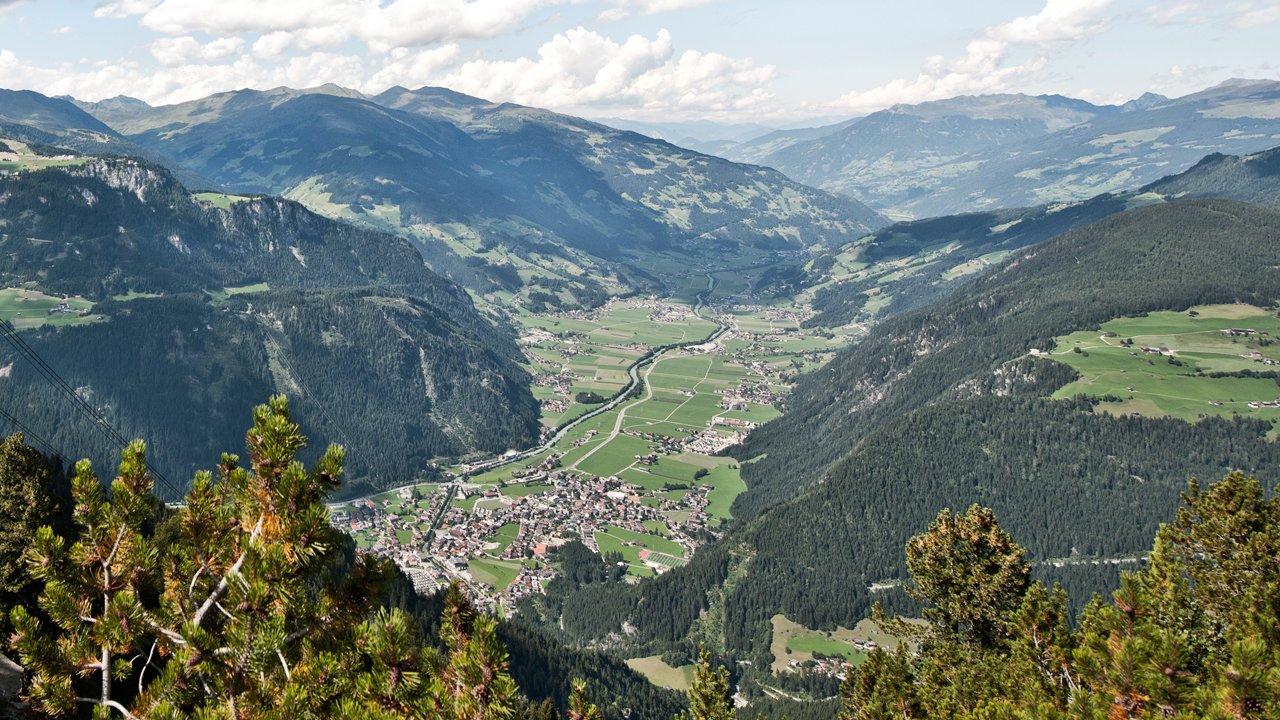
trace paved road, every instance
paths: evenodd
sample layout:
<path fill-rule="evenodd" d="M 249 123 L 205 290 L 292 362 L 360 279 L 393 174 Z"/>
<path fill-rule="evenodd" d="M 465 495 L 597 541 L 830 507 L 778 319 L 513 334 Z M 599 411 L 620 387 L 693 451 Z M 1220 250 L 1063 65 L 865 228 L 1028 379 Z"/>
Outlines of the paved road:
<path fill-rule="evenodd" d="M 478 464 L 472 463 L 473 472 L 484 472 L 533 457 L 549 451 L 565 438 L 572 429 L 583 422 L 612 410 L 627 402 L 642 380 L 639 373 L 642 368 L 651 364 L 668 351 L 711 342 L 723 335 L 732 326 L 714 318 L 703 316 L 702 311 L 706 304 L 706 300 L 713 291 L 718 282 L 713 273 L 706 273 L 708 288 L 697 296 L 693 314 L 715 323 L 717 328 L 703 339 L 670 344 L 655 348 L 628 367 L 628 384 L 604 404 L 563 424 L 542 444 L 512 456 L 495 458 Z"/>
<path fill-rule="evenodd" d="M 604 404 L 559 426 L 549 438 L 538 446 L 510 456 L 502 456 L 471 464 L 473 474 L 484 472 L 531 458 L 549 451 L 565 438 L 572 429 L 583 422 L 612 410 L 627 402 L 641 382 L 640 370 L 653 363 L 664 354 L 672 350 L 713 342 L 730 329 L 731 325 L 715 318 L 702 315 L 707 300 L 719 283 L 714 274 L 730 270 L 718 270 L 705 273 L 707 279 L 707 289 L 697 295 L 693 313 L 716 324 L 716 329 L 702 339 L 669 344 L 652 349 L 628 368 L 628 384 Z M 331 507 L 340 507 L 397 489 L 392 487 L 359 497 L 346 499 L 330 503 Z M 416 485 L 421 483 L 414 482 L 405 485 Z"/>

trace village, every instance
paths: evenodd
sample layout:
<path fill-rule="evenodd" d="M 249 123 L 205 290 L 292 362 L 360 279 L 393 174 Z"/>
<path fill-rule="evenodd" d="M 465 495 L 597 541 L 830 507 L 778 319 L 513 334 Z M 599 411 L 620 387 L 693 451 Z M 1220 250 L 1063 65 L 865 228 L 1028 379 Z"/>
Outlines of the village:
<path fill-rule="evenodd" d="M 424 594 L 456 581 L 478 605 L 492 612 L 514 614 L 520 599 L 539 592 L 558 574 L 557 549 L 573 540 L 625 567 L 630 581 L 667 572 L 686 563 L 699 546 L 719 536 L 734 496 L 744 488 L 731 460 L 718 455 L 742 441 L 757 424 L 775 416 L 789 384 L 780 377 L 824 341 L 799 330 L 805 313 L 760 306 L 733 309 L 732 329 L 714 342 L 672 350 L 649 379 L 650 394 L 578 429 L 545 454 L 524 461 L 515 450 L 494 459 L 472 460 L 445 471 L 443 483 L 404 488 L 334 507 L 333 522 L 356 538 L 361 548 L 392 559 Z M 689 306 L 647 298 L 540 318 L 521 338 L 546 417 L 561 418 L 584 407 L 574 401 L 585 390 L 611 396 L 614 358 L 634 358 L 649 348 L 703 332 Z"/>

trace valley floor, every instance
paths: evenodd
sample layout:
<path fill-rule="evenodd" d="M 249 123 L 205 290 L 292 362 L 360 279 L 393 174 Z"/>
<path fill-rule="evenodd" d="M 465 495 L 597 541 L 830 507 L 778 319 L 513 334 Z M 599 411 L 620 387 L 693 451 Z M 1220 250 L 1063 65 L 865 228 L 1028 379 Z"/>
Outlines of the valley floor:
<path fill-rule="evenodd" d="M 749 294 L 750 274 L 716 272 L 719 283 L 704 307 L 689 303 L 684 289 L 707 288 L 706 275 L 692 273 L 676 279 L 674 297 L 617 299 L 596 310 L 546 315 L 521 313 L 524 354 L 543 408 L 544 436 L 555 441 L 538 454 L 508 453 L 508 457 L 474 460 L 446 469 L 447 482 L 405 487 L 334 506 L 334 521 L 354 536 L 361 547 L 394 559 L 424 591 L 457 580 L 481 606 L 509 613 L 522 596 L 539 592 L 557 572 L 554 548 L 574 539 L 601 553 L 618 553 L 633 579 L 656 575 L 685 563 L 702 543 L 717 536 L 732 519 L 732 502 L 745 488 L 737 461 L 715 454 L 740 440 L 752 428 L 781 414 L 775 407 L 799 374 L 817 368 L 861 330 L 853 326 L 834 332 L 800 328 L 812 311 L 789 302 L 778 304 Z M 655 348 L 705 339 L 718 325 L 728 329 L 710 342 L 668 349 L 638 368 L 641 388 L 622 404 L 578 423 L 556 440 L 554 431 L 628 387 L 628 369 Z"/>

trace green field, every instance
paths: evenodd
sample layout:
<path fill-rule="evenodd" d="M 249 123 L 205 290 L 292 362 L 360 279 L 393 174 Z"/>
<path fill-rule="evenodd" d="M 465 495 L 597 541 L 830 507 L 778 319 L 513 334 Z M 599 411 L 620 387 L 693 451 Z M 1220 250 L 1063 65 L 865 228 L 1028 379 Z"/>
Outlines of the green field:
<path fill-rule="evenodd" d="M 469 570 L 473 578 L 492 586 L 500 592 L 513 582 L 518 575 L 521 566 L 519 562 L 487 559 L 481 558 L 471 558 L 469 562 Z"/>
<path fill-rule="evenodd" d="M 866 659 L 866 654 L 848 643 L 821 636 L 792 637 L 787 643 L 787 649 L 795 653 L 807 653 L 816 656 L 820 655 L 830 657 L 844 657 L 847 662 L 856 666 L 861 664 Z"/>
<path fill-rule="evenodd" d="M 740 470 L 728 466 L 737 463 L 725 457 L 725 463 L 711 471 L 702 481 L 714 485 L 708 496 L 707 512 L 713 517 L 724 521 L 732 518 L 731 507 L 737 496 L 746 491 L 746 484 L 741 478 Z"/>
<path fill-rule="evenodd" d="M 485 538 L 484 543 L 497 543 L 498 547 L 492 550 L 488 551 L 491 555 L 498 556 L 514 541 L 520 529 L 520 523 L 509 523 L 504 525 L 493 535 Z"/>
<path fill-rule="evenodd" d="M 53 167 L 61 167 L 85 164 L 90 158 L 82 156 L 44 156 L 34 153 L 26 143 L 6 138 L 0 138 L 12 151 L 0 152 L 0 171 L 12 172 L 24 170 L 36 170 Z"/>
<path fill-rule="evenodd" d="M 45 294 L 37 290 L 17 288 L 0 289 L 0 317 L 12 323 L 17 329 L 26 329 L 47 326 L 70 326 L 86 324 L 103 320 L 104 316 L 91 314 L 94 303 L 82 297 L 59 297 Z M 70 312 L 49 312 L 64 303 L 69 307 Z"/>
<path fill-rule="evenodd" d="M 854 642 L 874 642 L 880 647 L 891 650 L 898 645 L 899 639 L 884 632 L 871 620 L 865 619 L 856 624 L 854 628 L 837 627 L 833 632 L 811 630 L 778 614 L 771 618 L 772 629 L 771 652 L 774 658 L 771 668 L 775 674 L 789 669 L 791 661 L 804 662 L 816 659 L 815 654 L 831 657 L 842 657 L 856 667 L 866 659 L 866 653 L 854 646 Z"/>
<path fill-rule="evenodd" d="M 1099 330 L 1079 332 L 1057 338 L 1052 357 L 1073 367 L 1082 377 L 1057 391 L 1053 397 L 1064 398 L 1080 395 L 1114 399 L 1098 404 L 1099 412 L 1132 413 L 1153 417 L 1170 416 L 1193 422 L 1207 416 L 1250 416 L 1272 421 L 1280 420 L 1280 408 L 1258 407 L 1259 403 L 1277 401 L 1280 391 L 1275 379 L 1243 376 L 1211 377 L 1213 373 L 1259 373 L 1280 371 L 1280 346 L 1273 342 L 1280 334 L 1280 319 L 1272 312 L 1246 305 L 1199 306 L 1183 312 L 1156 312 L 1143 317 L 1117 319 L 1103 324 Z M 1225 332 L 1233 328 L 1252 330 L 1252 335 L 1234 337 Z"/>
<path fill-rule="evenodd" d="M 694 669 L 694 665 L 685 665 L 675 668 L 667 665 L 662 661 L 661 656 L 650 656 L 652 657 L 634 658 L 626 660 L 626 664 L 633 670 L 638 672 L 656 686 L 684 692 L 688 690 L 692 682 Z"/>
<path fill-rule="evenodd" d="M 258 283 L 235 287 L 226 287 L 219 290 L 205 290 L 215 303 L 223 302 L 237 295 L 265 292 L 270 291 L 270 287 L 266 282 Z"/>
<path fill-rule="evenodd" d="M 656 535 L 636 532 L 613 526 L 607 526 L 605 531 L 596 531 L 595 538 L 601 554 L 616 552 L 621 554 L 628 565 L 628 572 L 645 577 L 654 575 L 653 571 L 644 565 L 639 557 L 641 549 L 647 549 L 681 558 L 684 553 L 683 548 L 675 542 Z"/>

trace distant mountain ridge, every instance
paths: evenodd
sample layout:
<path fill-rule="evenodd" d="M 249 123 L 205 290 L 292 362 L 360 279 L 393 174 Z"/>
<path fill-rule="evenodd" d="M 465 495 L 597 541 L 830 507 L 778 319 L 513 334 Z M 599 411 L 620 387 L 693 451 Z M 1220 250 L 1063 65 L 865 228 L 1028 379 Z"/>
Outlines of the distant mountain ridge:
<path fill-rule="evenodd" d="M 949 293 L 1009 252 L 1050 239 L 1065 232 L 1115 214 L 1149 205 L 1189 198 L 1215 198 L 1235 200 L 1280 209 L 1280 146 L 1244 157 L 1211 154 L 1187 170 L 1127 192 L 1105 193 L 1084 201 L 975 212 L 895 223 L 845 247 L 820 255 L 811 262 L 803 284 L 818 288 L 812 305 L 820 312 L 808 322 L 814 325 L 838 326 L 853 321 L 879 320 L 927 304 Z M 865 266 L 851 278 L 833 278 L 846 262 Z"/>
<path fill-rule="evenodd" d="M 795 133 L 762 146 L 763 138 L 726 151 L 728 157 L 773 167 L 802 182 L 857 198 L 897 218 L 917 218 L 1085 199 L 1103 192 L 1132 189 L 1190 166 L 1212 151 L 1237 154 L 1261 151 L 1280 142 L 1280 81 L 1234 80 L 1173 100 L 1150 92 L 1121 106 L 1102 106 L 1060 96 L 995 95 L 966 97 L 891 108 L 831 129 L 817 137 Z"/>
<path fill-rule="evenodd" d="M 323 214 L 361 222 L 414 237 L 433 266 L 486 293 L 514 276 L 491 268 L 506 265 L 549 282 L 597 282 L 564 267 L 592 267 L 591 275 L 622 287 L 652 284 L 642 278 L 669 256 L 711 258 L 839 245 L 886 223 L 882 217 L 859 202 L 802 185 L 771 169 L 733 163 L 634 133 L 535 108 L 493 103 L 439 88 L 392 89 L 372 98 L 331 85 L 304 90 L 237 91 L 169 107 L 149 108 L 123 102 L 84 105 L 137 144 L 228 189 L 286 195 Z"/>

